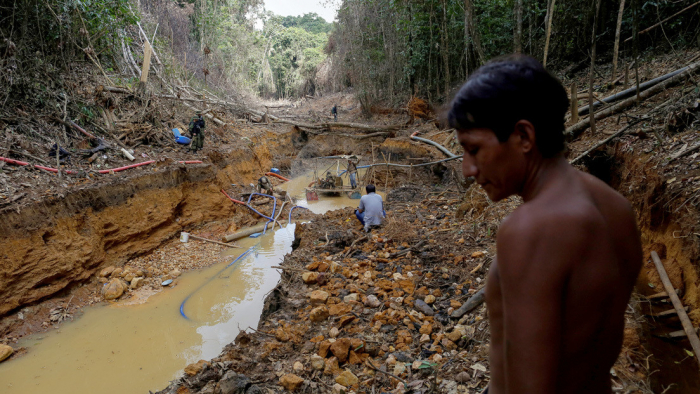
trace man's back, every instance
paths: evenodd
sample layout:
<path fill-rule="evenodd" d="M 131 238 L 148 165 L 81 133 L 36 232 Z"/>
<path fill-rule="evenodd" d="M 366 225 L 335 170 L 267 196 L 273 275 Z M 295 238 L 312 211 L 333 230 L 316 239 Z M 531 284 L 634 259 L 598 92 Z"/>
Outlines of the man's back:
<path fill-rule="evenodd" d="M 383 201 L 382 196 L 373 192 L 361 197 L 359 208 L 360 210 L 364 211 L 364 218 L 366 226 L 377 225 L 381 225 L 383 216 Z"/>
<path fill-rule="evenodd" d="M 631 208 L 625 199 L 598 179 L 578 171 L 566 163 L 558 166 L 535 197 L 520 207 L 502 223 L 498 236 L 498 256 L 489 273 L 486 298 L 491 326 L 491 366 L 492 378 L 489 394 L 510 393 L 611 393 L 609 371 L 621 349 L 625 310 L 641 264 L 642 255 L 639 235 Z"/>

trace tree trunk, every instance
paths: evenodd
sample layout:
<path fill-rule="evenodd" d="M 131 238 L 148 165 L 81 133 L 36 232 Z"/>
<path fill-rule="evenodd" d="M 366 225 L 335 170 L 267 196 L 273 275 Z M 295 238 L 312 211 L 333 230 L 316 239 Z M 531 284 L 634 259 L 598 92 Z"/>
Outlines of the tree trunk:
<path fill-rule="evenodd" d="M 514 52 L 518 53 L 522 53 L 522 34 L 523 12 L 523 0 L 515 0 L 514 10 L 515 16 L 514 46 Z"/>
<path fill-rule="evenodd" d="M 446 34 L 448 33 L 447 26 L 447 4 L 446 0 L 442 0 L 443 21 L 442 25 L 441 40 L 441 51 L 443 60 L 444 74 L 444 92 L 446 96 L 449 94 L 450 86 L 449 54 Z"/>
<path fill-rule="evenodd" d="M 618 16 L 613 53 L 613 69 L 611 77 L 612 80 L 615 80 L 617 74 L 618 64 L 619 47 L 620 39 L 621 27 L 625 4 L 625 0 L 620 0 L 620 6 Z"/>
<path fill-rule="evenodd" d="M 636 89 L 636 93 L 637 101 L 639 101 L 640 97 L 638 63 L 638 27 L 639 5 L 639 0 L 632 0 L 633 8 L 633 51 L 635 70 Z"/>
<path fill-rule="evenodd" d="M 594 94 L 593 90 L 594 84 L 594 71 L 596 55 L 596 34 L 598 18 L 599 9 L 600 9 L 601 0 L 595 0 L 595 12 L 594 16 L 592 33 L 591 44 L 591 66 L 589 74 L 589 89 L 588 93 L 589 97 L 589 106 L 591 109 L 589 113 L 589 119 L 591 131 L 594 135 L 596 132 L 595 117 L 594 98 Z"/>
<path fill-rule="evenodd" d="M 547 21 L 547 26 L 545 42 L 543 61 L 543 65 L 546 67 L 547 63 L 547 59 L 549 47 L 551 32 L 552 23 L 555 4 L 557 0 L 551 0 L 550 8 L 547 13 L 548 14 Z"/>
<path fill-rule="evenodd" d="M 469 26 L 475 51 L 477 56 L 477 65 L 479 66 L 485 62 L 485 57 L 483 49 L 480 42 L 480 37 L 476 23 L 474 19 L 474 12 L 473 7 L 472 0 L 465 0 L 465 12 L 466 16 Z"/>

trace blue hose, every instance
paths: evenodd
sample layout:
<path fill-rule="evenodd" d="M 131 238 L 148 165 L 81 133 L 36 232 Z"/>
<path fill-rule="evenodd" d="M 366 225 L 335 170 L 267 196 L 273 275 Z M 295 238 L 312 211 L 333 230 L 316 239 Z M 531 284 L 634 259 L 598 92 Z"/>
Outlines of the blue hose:
<path fill-rule="evenodd" d="M 254 250 L 258 246 L 256 245 L 251 247 L 239 256 L 229 264 L 196 289 L 189 295 L 185 298 L 181 304 L 179 309 L 181 314 L 186 320 L 190 320 L 184 312 L 184 308 L 185 304 L 189 299 L 193 295 L 203 287 L 209 283 L 215 278 L 228 268 L 240 260 Z"/>
<path fill-rule="evenodd" d="M 264 218 L 268 219 L 270 221 L 274 221 L 273 216 L 274 217 L 275 214 L 277 201 L 275 196 L 265 194 L 257 193 L 251 193 L 246 204 L 247 207 L 255 212 Z M 252 198 L 254 195 L 258 195 L 266 197 L 269 197 L 273 199 L 273 208 L 272 212 L 271 217 L 267 216 L 263 214 L 251 206 L 250 207 L 250 202 Z"/>
<path fill-rule="evenodd" d="M 308 208 L 301 206 L 295 206 L 290 209 L 288 223 L 291 223 L 292 218 L 292 214 L 293 210 L 297 208 L 306 209 L 308 210 Z"/>

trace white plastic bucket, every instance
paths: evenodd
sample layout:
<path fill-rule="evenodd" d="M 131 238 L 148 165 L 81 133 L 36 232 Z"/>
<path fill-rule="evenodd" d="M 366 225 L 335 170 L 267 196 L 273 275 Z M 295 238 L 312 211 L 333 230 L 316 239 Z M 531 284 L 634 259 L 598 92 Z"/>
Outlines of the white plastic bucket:
<path fill-rule="evenodd" d="M 189 239 L 189 236 L 190 234 L 186 232 L 181 232 L 180 241 L 184 243 L 187 243 Z"/>

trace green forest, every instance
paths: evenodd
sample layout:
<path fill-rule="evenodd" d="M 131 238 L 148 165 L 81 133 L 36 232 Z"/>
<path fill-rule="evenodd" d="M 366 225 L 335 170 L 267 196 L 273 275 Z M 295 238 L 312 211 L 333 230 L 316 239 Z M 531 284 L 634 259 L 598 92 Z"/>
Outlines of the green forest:
<path fill-rule="evenodd" d="M 585 69 L 590 62 L 593 40 L 597 47 L 596 72 L 620 73 L 624 65 L 659 51 L 679 50 L 700 45 L 700 9 L 695 1 L 599 0 L 342 0 L 336 21 L 327 21 L 315 14 L 280 16 L 265 10 L 262 0 L 111 0 L 27 0 L 10 7 L 0 7 L 3 62 L 2 77 L 8 87 L 3 101 L 41 89 L 46 80 L 34 76 L 67 69 L 71 59 L 81 59 L 98 65 L 107 73 L 124 67 L 121 58 L 134 34 L 126 34 L 137 25 L 152 34 L 154 48 L 163 55 L 166 70 L 186 82 L 193 80 L 224 92 L 246 92 L 268 99 L 296 98 L 353 88 L 364 103 L 379 102 L 398 106 L 414 94 L 435 103 L 445 101 L 459 84 L 474 70 L 491 58 L 515 52 L 526 53 L 546 62 L 547 67 L 571 73 Z"/>

